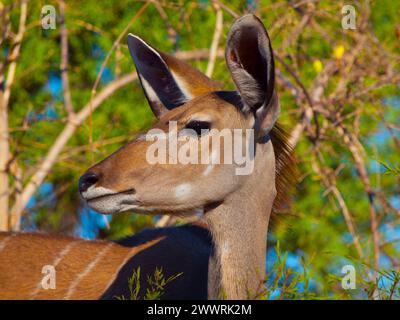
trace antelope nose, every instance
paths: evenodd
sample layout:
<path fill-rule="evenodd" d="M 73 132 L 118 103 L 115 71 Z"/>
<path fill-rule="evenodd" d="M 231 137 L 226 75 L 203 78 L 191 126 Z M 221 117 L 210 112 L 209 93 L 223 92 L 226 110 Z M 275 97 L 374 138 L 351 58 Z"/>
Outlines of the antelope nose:
<path fill-rule="evenodd" d="M 79 192 L 82 193 L 86 191 L 87 191 L 88 188 L 98 182 L 99 178 L 95 173 L 91 172 L 88 172 L 86 173 L 80 177 L 79 182 Z"/>

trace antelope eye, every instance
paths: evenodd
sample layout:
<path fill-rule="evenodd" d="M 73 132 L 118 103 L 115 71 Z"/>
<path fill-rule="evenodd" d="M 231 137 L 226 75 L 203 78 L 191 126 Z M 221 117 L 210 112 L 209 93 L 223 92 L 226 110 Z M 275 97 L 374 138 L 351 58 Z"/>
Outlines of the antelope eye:
<path fill-rule="evenodd" d="M 195 131 L 198 136 L 200 136 L 211 128 L 211 123 L 207 121 L 201 121 L 193 120 L 186 124 L 185 129 L 191 129 Z"/>

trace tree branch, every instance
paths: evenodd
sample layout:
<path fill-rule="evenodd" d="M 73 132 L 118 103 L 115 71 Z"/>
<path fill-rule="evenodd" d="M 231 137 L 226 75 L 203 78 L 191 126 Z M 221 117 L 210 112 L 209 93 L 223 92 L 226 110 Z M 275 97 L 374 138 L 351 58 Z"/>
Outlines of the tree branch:
<path fill-rule="evenodd" d="M 8 117 L 8 107 L 12 86 L 15 76 L 17 62 L 20 52 L 21 44 L 26 27 L 27 9 L 27 0 L 22 0 L 20 8 L 20 16 L 18 32 L 13 40 L 13 44 L 10 55 L 6 59 L 12 63 L 10 63 L 5 84 L 4 83 L 5 75 L 0 73 L 0 231 L 9 229 L 9 198 L 10 194 L 9 179 L 9 159 L 10 155 Z M 5 66 L 4 64 L 2 70 Z"/>
<path fill-rule="evenodd" d="M 69 117 L 73 117 L 74 113 L 69 83 L 68 66 L 68 59 L 69 61 L 68 52 L 68 31 L 65 22 L 65 4 L 64 0 L 59 0 L 60 14 L 60 24 L 61 46 L 61 61 L 60 66 L 62 82 L 64 102 L 65 109 Z"/>
<path fill-rule="evenodd" d="M 215 29 L 212 42 L 210 49 L 210 54 L 206 74 L 209 77 L 211 77 L 213 72 L 217 56 L 218 46 L 220 39 L 223 27 L 223 13 L 217 1 L 212 1 L 213 7 L 216 12 L 216 20 Z"/>

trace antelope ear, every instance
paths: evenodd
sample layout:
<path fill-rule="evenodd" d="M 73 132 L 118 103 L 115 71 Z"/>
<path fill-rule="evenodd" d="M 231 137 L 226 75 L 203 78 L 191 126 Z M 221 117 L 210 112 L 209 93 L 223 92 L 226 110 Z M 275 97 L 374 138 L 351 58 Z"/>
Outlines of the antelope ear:
<path fill-rule="evenodd" d="M 192 67 L 188 64 L 162 52 L 157 51 L 136 35 L 128 34 L 128 45 L 130 52 L 137 70 L 138 76 L 147 99 L 154 114 L 159 118 L 166 112 L 185 103 L 196 96 L 208 91 L 213 91 L 215 88 L 215 83 L 200 72 Z"/>
<path fill-rule="evenodd" d="M 228 35 L 226 51 L 225 55 L 227 64 L 241 97 L 245 113 L 251 111 L 255 114 L 258 127 L 267 134 L 273 126 L 279 114 L 279 102 L 274 88 L 275 82 L 274 58 L 269 37 L 265 28 L 261 21 L 251 13 L 236 20 L 233 25 Z"/>

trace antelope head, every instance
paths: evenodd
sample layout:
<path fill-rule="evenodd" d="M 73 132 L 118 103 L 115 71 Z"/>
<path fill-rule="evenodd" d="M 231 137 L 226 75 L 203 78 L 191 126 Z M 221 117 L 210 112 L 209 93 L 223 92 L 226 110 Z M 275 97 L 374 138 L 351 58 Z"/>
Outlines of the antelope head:
<path fill-rule="evenodd" d="M 114 213 L 130 210 L 146 213 L 181 213 L 203 208 L 222 201 L 242 186 L 252 173 L 238 174 L 238 170 L 245 165 L 230 161 L 225 151 L 233 147 L 227 139 L 221 139 L 219 147 L 211 146 L 211 137 L 220 133 L 241 130 L 242 134 L 232 136 L 241 151 L 250 153 L 249 162 L 253 161 L 256 148 L 251 148 L 251 142 L 259 142 L 267 137 L 277 118 L 279 111 L 279 106 L 274 87 L 274 59 L 269 37 L 261 21 L 253 15 L 247 15 L 235 21 L 228 36 L 225 58 L 231 76 L 238 91 L 225 91 L 216 83 L 186 63 L 155 49 L 137 36 L 130 34 L 128 38 L 128 46 L 146 97 L 152 110 L 158 121 L 147 133 L 138 137 L 99 163 L 90 168 L 79 180 L 79 190 L 82 197 L 95 210 L 104 213 Z M 149 160 L 149 155 L 157 156 L 160 151 L 154 152 L 154 144 L 164 141 L 170 147 L 167 151 L 167 164 Z M 191 150 L 191 156 L 205 157 L 209 162 L 188 163 L 179 159 L 189 145 L 198 147 Z M 176 144 L 178 157 L 177 161 L 171 160 L 169 154 L 174 134 L 178 137 Z M 270 167 L 272 178 L 275 168 L 273 163 Z"/>

